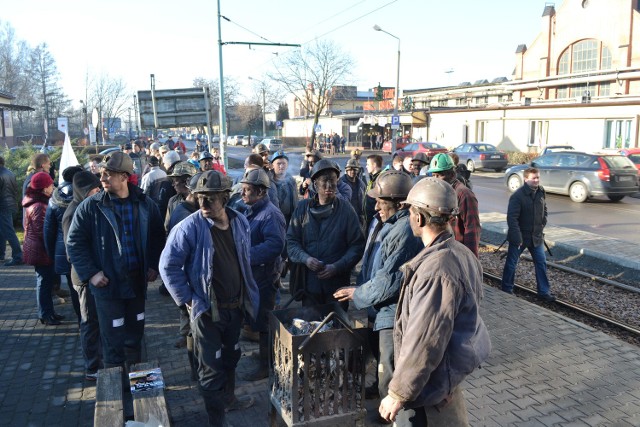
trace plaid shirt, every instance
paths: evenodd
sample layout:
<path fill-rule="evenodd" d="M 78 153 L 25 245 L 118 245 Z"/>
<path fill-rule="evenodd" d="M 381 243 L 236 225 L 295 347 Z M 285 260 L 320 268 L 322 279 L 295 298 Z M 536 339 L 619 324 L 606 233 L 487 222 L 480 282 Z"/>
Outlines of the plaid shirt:
<path fill-rule="evenodd" d="M 113 196 L 111 197 L 118 222 L 119 234 L 122 246 L 123 253 L 125 257 L 128 271 L 134 271 L 139 269 L 140 264 L 137 252 L 134 234 L 134 215 L 133 204 L 130 198 L 120 199 Z"/>
<path fill-rule="evenodd" d="M 473 192 L 456 178 L 451 183 L 457 195 L 459 211 L 460 212 L 453 225 L 456 240 L 462 243 L 467 247 L 478 257 L 478 250 L 481 231 L 481 226 L 479 217 L 478 202 Z"/>

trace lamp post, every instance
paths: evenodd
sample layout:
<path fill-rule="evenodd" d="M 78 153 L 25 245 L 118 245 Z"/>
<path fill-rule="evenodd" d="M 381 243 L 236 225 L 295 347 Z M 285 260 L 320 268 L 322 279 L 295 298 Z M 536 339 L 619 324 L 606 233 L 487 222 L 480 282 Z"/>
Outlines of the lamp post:
<path fill-rule="evenodd" d="M 247 77 L 251 80 L 257 81 L 261 84 L 262 98 L 262 137 L 265 138 L 266 136 L 266 115 L 265 111 L 266 107 L 265 83 L 261 80 L 253 78 L 252 76 Z"/>
<path fill-rule="evenodd" d="M 378 25 L 373 25 L 373 30 L 385 33 L 398 40 L 397 63 L 396 84 L 395 88 L 394 101 L 394 116 L 397 116 L 398 112 L 399 92 L 399 87 L 400 65 L 400 38 L 384 30 Z M 395 137 L 392 137 L 392 153 L 395 153 L 397 146 L 397 142 Z"/>

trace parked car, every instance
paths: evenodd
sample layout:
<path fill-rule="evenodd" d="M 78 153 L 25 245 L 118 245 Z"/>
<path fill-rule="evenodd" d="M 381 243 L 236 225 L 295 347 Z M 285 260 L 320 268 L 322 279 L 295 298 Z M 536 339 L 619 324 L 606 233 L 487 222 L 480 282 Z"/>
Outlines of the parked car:
<path fill-rule="evenodd" d="M 244 136 L 242 139 L 242 146 L 248 147 L 252 147 L 254 146 L 259 142 L 258 137 L 252 135 L 250 136 Z"/>
<path fill-rule="evenodd" d="M 574 146 L 568 145 L 549 145 L 544 148 L 540 154 L 540 156 L 553 152 L 575 150 Z"/>
<path fill-rule="evenodd" d="M 399 156 L 404 159 L 406 157 L 412 158 L 416 154 L 420 152 L 424 153 L 427 157 L 429 163 L 434 156 L 439 153 L 447 153 L 448 149 L 441 145 L 434 142 L 414 142 L 409 144 L 403 148 L 395 152 L 394 157 Z"/>
<path fill-rule="evenodd" d="M 508 161 L 506 154 L 490 144 L 484 143 L 466 143 L 457 147 L 452 151 L 459 156 L 460 163 L 465 165 L 470 172 L 473 172 L 477 169 L 493 169 L 498 172 L 502 172 L 506 169 Z"/>
<path fill-rule="evenodd" d="M 242 141 L 244 137 L 243 135 L 237 135 L 233 136 L 229 136 L 227 140 L 227 145 L 230 145 L 237 146 L 242 144 Z"/>
<path fill-rule="evenodd" d="M 418 142 L 416 139 L 412 138 L 405 138 L 399 137 L 396 141 L 396 150 L 399 150 L 404 148 L 409 144 L 416 142 Z M 392 140 L 388 140 L 383 142 L 382 147 L 382 151 L 388 154 L 392 154 Z"/>
<path fill-rule="evenodd" d="M 547 192 L 568 195 L 572 201 L 580 203 L 594 196 L 605 196 L 614 202 L 639 191 L 639 172 L 631 160 L 621 155 L 615 154 L 597 154 L 575 151 L 561 151 L 547 154 L 534 159 L 530 164 L 518 165 L 509 168 L 505 174 L 505 184 L 512 193 L 524 184 L 523 171 L 529 167 L 536 167 L 540 172 L 540 183 Z"/>
<path fill-rule="evenodd" d="M 635 164 L 639 171 L 640 171 L 640 148 L 627 148 L 619 150 L 619 153 L 628 158 Z"/>
<path fill-rule="evenodd" d="M 266 145 L 270 152 L 274 152 L 283 148 L 283 145 L 282 140 L 275 138 L 264 138 L 259 142 Z"/>

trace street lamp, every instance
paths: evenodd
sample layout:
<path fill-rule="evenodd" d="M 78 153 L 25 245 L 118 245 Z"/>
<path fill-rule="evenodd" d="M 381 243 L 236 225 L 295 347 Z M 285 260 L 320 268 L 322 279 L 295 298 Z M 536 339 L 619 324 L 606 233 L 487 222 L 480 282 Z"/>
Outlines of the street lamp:
<path fill-rule="evenodd" d="M 257 81 L 261 84 L 262 96 L 262 137 L 265 138 L 266 136 L 266 122 L 265 117 L 266 119 L 265 112 L 266 107 L 265 94 L 265 84 L 262 80 L 256 79 L 250 76 L 248 78 L 251 80 Z"/>
<path fill-rule="evenodd" d="M 377 24 L 373 26 L 373 30 L 385 33 L 398 40 L 397 65 L 396 84 L 394 98 L 394 116 L 397 116 L 398 112 L 399 92 L 399 87 L 400 65 L 400 38 L 384 30 Z M 395 153 L 397 145 L 396 138 L 392 136 L 392 152 Z"/>

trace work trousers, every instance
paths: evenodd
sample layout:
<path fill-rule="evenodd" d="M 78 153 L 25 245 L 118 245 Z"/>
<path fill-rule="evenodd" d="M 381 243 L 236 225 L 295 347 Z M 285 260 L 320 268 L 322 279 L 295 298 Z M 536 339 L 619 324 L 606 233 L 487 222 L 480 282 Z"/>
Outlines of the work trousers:
<path fill-rule="evenodd" d="M 95 301 L 89 285 L 73 286 L 78 295 L 80 314 L 80 341 L 85 364 L 86 373 L 94 373 L 102 367 L 102 352 L 100 340 L 100 331 L 97 311 Z"/>
<path fill-rule="evenodd" d="M 242 324 L 243 316 L 241 308 L 219 310 L 220 321 L 214 323 L 208 311 L 191 322 L 191 329 L 194 341 L 194 357 L 200 390 L 207 392 L 223 392 L 228 374 L 233 374 L 241 355 L 239 340 L 240 331 Z"/>
<path fill-rule="evenodd" d="M 444 406 L 419 407 L 410 409 L 401 409 L 397 414 L 394 426 L 397 427 L 464 427 L 469 426 L 468 416 L 463 394 L 461 389 L 458 386 L 453 392 L 450 401 Z"/>

